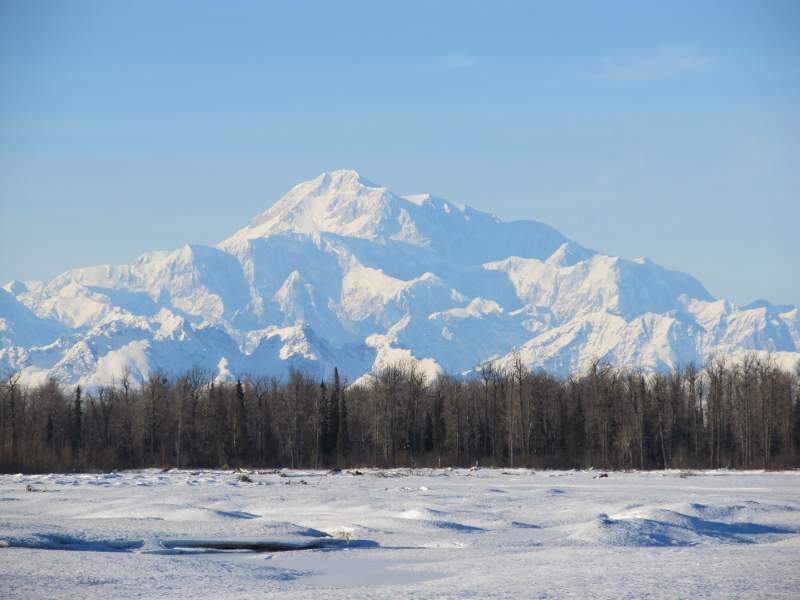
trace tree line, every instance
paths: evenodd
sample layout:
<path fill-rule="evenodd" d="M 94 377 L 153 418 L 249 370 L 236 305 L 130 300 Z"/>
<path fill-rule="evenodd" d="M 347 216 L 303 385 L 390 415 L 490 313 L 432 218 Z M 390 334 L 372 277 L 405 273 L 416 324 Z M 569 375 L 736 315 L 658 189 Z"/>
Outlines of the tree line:
<path fill-rule="evenodd" d="M 584 374 L 566 378 L 527 369 L 518 356 L 507 369 L 484 364 L 477 377 L 466 379 L 443 375 L 430 380 L 412 363 L 386 366 L 349 387 L 336 372 L 323 382 L 294 369 L 285 377 L 247 377 L 234 382 L 216 383 L 209 373 L 197 368 L 176 377 L 153 371 L 140 386 L 124 375 L 116 385 L 89 389 L 62 386 L 52 380 L 36 386 L 24 386 L 13 375 L 0 382 L 0 472 L 51 471 L 148 467 L 264 467 L 323 468 L 365 466 L 497 466 L 547 468 L 659 469 L 664 468 L 783 468 L 800 466 L 800 365 L 792 372 L 780 369 L 772 359 L 750 355 L 733 364 L 716 358 L 700 369 L 692 365 L 664 373 L 646 373 L 595 362 Z"/>

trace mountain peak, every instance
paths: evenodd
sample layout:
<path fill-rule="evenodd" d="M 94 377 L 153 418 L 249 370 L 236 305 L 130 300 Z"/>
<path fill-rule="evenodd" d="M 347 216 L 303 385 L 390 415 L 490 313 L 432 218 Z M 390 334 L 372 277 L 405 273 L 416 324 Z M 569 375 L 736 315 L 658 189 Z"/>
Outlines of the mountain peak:
<path fill-rule="evenodd" d="M 314 181 L 320 180 L 325 182 L 325 184 L 331 187 L 336 188 L 357 186 L 372 187 L 382 187 L 361 176 L 358 171 L 351 169 L 341 169 L 321 173 Z"/>
<path fill-rule="evenodd" d="M 7 291 L 12 294 L 17 295 L 28 291 L 28 286 L 24 282 L 17 280 L 12 280 L 7 283 L 1 288 Z"/>
<path fill-rule="evenodd" d="M 451 261 L 486 262 L 513 255 L 545 259 L 568 239 L 552 228 L 535 221 L 503 222 L 490 214 L 428 194 L 398 196 L 385 187 L 367 180 L 354 170 L 336 170 L 323 173 L 313 179 L 297 184 L 271 207 L 257 216 L 246 226 L 218 245 L 223 250 L 237 252 L 244 249 L 250 240 L 290 233 L 310 236 L 318 241 L 320 234 L 333 234 L 340 237 L 385 242 L 392 241 L 430 250 Z"/>
<path fill-rule="evenodd" d="M 454 373 L 467 373 L 488 359 L 507 366 L 518 347 L 527 365 L 560 371 L 586 368 L 596 357 L 649 370 L 704 360 L 717 353 L 732 357 L 745 350 L 772 351 L 787 364 L 800 358 L 800 313 L 759 300 L 748 311 L 712 298 L 695 278 L 662 268 L 650 261 L 617 259 L 580 246 L 545 224 L 531 220 L 503 222 L 487 213 L 427 194 L 402 197 L 350 170 L 334 170 L 298 184 L 218 248 L 196 245 L 147 253 L 133 265 L 92 267 L 70 271 L 49 282 L 10 282 L 0 289 L 0 372 L 24 371 L 26 378 L 54 376 L 71 383 L 94 384 L 118 377 L 126 368 L 143 376 L 155 367 L 177 373 L 199 365 L 225 377 L 242 372 L 277 375 L 290 366 L 328 370 L 337 365 L 352 380 L 379 366 L 406 359 Z"/>
<path fill-rule="evenodd" d="M 342 169 L 324 172 L 310 180 L 302 182 L 292 187 L 290 191 L 277 203 L 272 208 L 281 203 L 284 199 L 308 196 L 328 195 L 328 196 L 357 193 L 367 188 L 384 190 L 385 188 L 363 177 L 358 171 L 350 169 Z"/>
<path fill-rule="evenodd" d="M 253 219 L 251 223 L 220 244 L 224 248 L 241 241 L 288 232 L 307 234 L 316 234 L 327 232 L 345 236 L 372 239 L 381 236 L 383 227 L 395 211 L 392 205 L 399 199 L 387 189 L 364 178 L 355 170 L 336 170 L 323 173 L 313 179 L 296 185 L 270 208 Z"/>

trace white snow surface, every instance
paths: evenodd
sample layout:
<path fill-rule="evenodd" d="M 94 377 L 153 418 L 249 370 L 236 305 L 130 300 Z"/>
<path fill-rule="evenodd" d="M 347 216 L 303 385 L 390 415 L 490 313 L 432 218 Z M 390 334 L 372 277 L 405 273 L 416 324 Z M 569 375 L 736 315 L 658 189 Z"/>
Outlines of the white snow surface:
<path fill-rule="evenodd" d="M 800 580 L 800 472 L 612 472 L 600 479 L 598 471 L 532 471 L 525 469 L 363 470 L 359 474 L 316 471 L 248 471 L 249 483 L 232 471 L 145 470 L 98 474 L 0 475 L 0 596 L 4 598 L 371 598 L 402 597 L 427 598 L 796 598 Z M 222 543 L 279 543 L 318 546 L 285 552 L 211 549 L 202 546 Z"/>
<path fill-rule="evenodd" d="M 772 353 L 785 368 L 793 368 L 800 358 L 800 310 L 759 300 L 743 308 L 713 297 L 690 275 L 665 269 L 644 258 L 631 260 L 605 255 L 578 245 L 547 225 L 534 221 L 503 222 L 489 214 L 426 194 L 401 197 L 351 171 L 332 171 L 294 187 L 274 205 L 217 246 L 187 245 L 177 250 L 149 252 L 130 265 L 73 269 L 48 282 L 10 282 L 0 289 L 0 372 L 21 372 L 26 381 L 35 382 L 50 376 L 69 384 L 99 385 L 116 382 L 127 372 L 140 382 L 154 369 L 177 373 L 199 365 L 223 380 L 242 375 L 281 375 L 294 366 L 329 375 L 335 365 L 351 381 L 392 360 L 418 361 L 426 373 L 469 374 L 489 359 L 506 365 L 515 349 L 528 365 L 570 375 L 597 360 L 653 371 L 693 362 L 701 364 L 714 355 L 735 357 L 749 351 Z"/>

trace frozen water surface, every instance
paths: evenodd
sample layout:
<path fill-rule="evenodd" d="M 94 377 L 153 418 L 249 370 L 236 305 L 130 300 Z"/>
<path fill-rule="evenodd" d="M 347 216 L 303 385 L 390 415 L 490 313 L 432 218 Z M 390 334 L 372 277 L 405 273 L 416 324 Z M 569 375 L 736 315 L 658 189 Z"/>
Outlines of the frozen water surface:
<path fill-rule="evenodd" d="M 597 471 L 463 470 L 362 470 L 363 475 L 318 471 L 248 472 L 251 483 L 228 471 L 151 470 L 96 474 L 0 475 L 0 598 L 103 597 L 306 598 L 314 594 L 336 597 L 507 597 L 530 598 L 797 597 L 800 586 L 800 472 L 612 472 L 600 479 Z"/>

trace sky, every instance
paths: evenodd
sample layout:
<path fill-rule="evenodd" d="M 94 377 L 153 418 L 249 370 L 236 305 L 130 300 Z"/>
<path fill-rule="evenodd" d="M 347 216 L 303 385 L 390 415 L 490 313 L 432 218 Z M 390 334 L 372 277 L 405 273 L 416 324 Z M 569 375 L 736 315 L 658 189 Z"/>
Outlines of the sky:
<path fill-rule="evenodd" d="M 532 218 L 548 223 L 585 247 L 628 258 L 646 256 L 665 267 L 692 273 L 715 295 L 742 304 L 764 297 L 775 303 L 800 303 L 800 1 L 459 2 L 37 2 L 0 0 L 0 281 L 48 279 L 72 267 L 129 263 L 145 251 L 219 242 L 275 202 L 291 186 L 329 169 L 350 168 L 400 194 L 428 192 L 512 219 Z"/>

